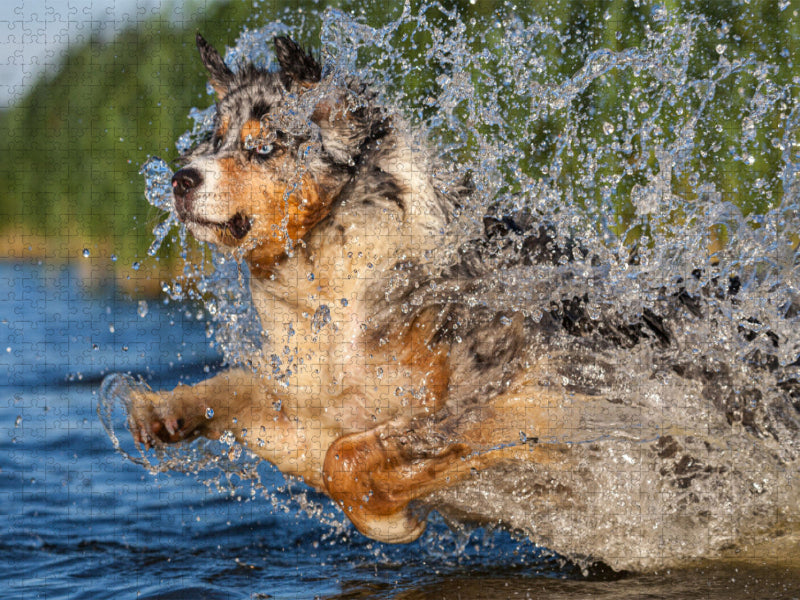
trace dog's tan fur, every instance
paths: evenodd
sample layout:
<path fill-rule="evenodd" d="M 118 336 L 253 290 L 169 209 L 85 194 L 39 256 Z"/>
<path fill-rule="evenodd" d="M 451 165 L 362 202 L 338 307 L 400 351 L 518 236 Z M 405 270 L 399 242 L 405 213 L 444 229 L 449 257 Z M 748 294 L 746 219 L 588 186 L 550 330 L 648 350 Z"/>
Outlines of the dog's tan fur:
<path fill-rule="evenodd" d="M 472 472 L 506 460 L 565 461 L 558 443 L 534 448 L 519 443 L 519 432 L 534 429 L 555 439 L 576 425 L 562 406 L 560 389 L 540 380 L 536 363 L 518 361 L 505 346 L 524 336 L 521 315 L 507 315 L 502 324 L 495 315 L 486 326 L 503 342 L 488 340 L 481 351 L 481 331 L 452 323 L 453 335 L 443 336 L 446 308 L 438 305 L 407 310 L 391 298 L 390 279 L 405 276 L 397 264 L 412 264 L 425 271 L 428 251 L 441 244 L 441 232 L 454 202 L 438 191 L 425 156 L 413 148 L 395 118 L 376 111 L 357 82 L 320 89 L 318 67 L 291 40 L 276 39 L 281 72 L 271 74 L 250 69 L 237 76 L 226 68 L 218 54 L 199 37 L 198 44 L 219 101 L 215 135 L 186 158 L 186 165 L 173 179 L 178 214 L 196 238 L 241 252 L 250 267 L 252 299 L 275 349 L 287 348 L 294 360 L 289 377 L 274 378 L 266 357 L 253 357 L 255 368 L 235 368 L 190 387 L 181 385 L 169 392 L 139 392 L 130 403 L 130 424 L 137 440 L 146 445 L 231 433 L 251 451 L 316 488 L 328 492 L 362 533 L 383 541 L 406 542 L 417 538 L 425 524 L 409 511 L 409 502 L 469 477 Z M 257 117 L 241 112 L 248 102 L 270 102 L 273 94 L 284 104 L 308 105 L 309 135 L 280 139 L 271 122 L 279 106 Z M 490 356 L 493 371 L 475 365 L 481 352 Z M 470 355 L 463 349 L 469 340 L 476 349 Z M 252 156 L 252 147 L 265 151 L 263 157 Z"/>

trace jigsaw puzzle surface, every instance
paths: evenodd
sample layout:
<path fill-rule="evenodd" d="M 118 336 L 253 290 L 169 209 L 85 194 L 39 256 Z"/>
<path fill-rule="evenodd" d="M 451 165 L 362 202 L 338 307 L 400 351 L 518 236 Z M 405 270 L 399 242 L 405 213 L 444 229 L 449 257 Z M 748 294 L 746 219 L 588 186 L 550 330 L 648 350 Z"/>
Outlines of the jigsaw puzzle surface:
<path fill-rule="evenodd" d="M 441 598 L 581 597 L 800 598 L 800 174 L 799 6 L 753 0 L 723 14 L 712 6 L 670 10 L 660 3 L 557 2 L 521 7 L 480 3 L 347 3 L 341 11 L 316 0 L 251 3 L 12 1 L 0 8 L 1 239 L 7 249 L 0 264 L 0 574 L 8 597 Z"/>

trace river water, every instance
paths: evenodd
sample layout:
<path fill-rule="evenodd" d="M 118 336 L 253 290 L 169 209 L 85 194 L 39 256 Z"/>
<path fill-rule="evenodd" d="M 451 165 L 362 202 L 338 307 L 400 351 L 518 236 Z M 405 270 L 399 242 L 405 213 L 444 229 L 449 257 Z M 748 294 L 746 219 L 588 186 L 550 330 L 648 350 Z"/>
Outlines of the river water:
<path fill-rule="evenodd" d="M 372 542 L 355 532 L 331 503 L 266 467 L 261 470 L 264 491 L 251 500 L 247 484 L 211 477 L 170 473 L 151 475 L 115 451 L 96 414 L 98 381 L 109 370 L 130 370 L 144 374 L 157 355 L 174 368 L 145 375 L 154 387 L 174 386 L 179 373 L 192 381 L 205 377 L 204 367 L 214 368 L 220 357 L 209 349 L 204 322 L 183 308 L 151 302 L 144 317 L 138 302 L 86 291 L 75 271 L 56 266 L 0 263 L 0 277 L 10 292 L 0 299 L 2 398 L 0 405 L 0 492 L 4 533 L 0 542 L 0 577 L 7 598 L 293 598 L 709 598 L 791 598 L 800 596 L 800 571 L 796 565 L 761 567 L 756 563 L 728 564 L 609 579 L 600 572 L 586 580 L 580 571 L 530 543 L 500 531 L 474 530 L 452 531 L 438 518 L 422 538 L 410 546 L 388 546 Z"/>

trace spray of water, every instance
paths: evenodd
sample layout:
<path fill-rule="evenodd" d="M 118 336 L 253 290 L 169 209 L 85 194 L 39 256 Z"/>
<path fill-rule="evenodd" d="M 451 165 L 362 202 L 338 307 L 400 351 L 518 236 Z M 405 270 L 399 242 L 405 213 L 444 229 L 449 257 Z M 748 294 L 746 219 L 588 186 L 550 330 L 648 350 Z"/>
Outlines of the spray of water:
<path fill-rule="evenodd" d="M 420 151 L 432 153 L 442 182 L 471 178 L 475 191 L 448 226 L 432 261 L 443 272 L 458 259 L 458 247 L 481 234 L 487 212 L 551 225 L 559 242 L 582 250 L 556 264 L 506 267 L 507 246 L 485 254 L 487 270 L 466 301 L 539 319 L 563 298 L 585 297 L 587 314 L 598 323 L 616 316 L 670 315 L 674 345 L 576 347 L 576 339 L 565 333 L 548 348 L 554 363 L 550 376 L 583 391 L 591 388 L 597 403 L 583 409 L 571 440 L 579 468 L 568 472 L 531 463 L 493 469 L 456 488 L 438 493 L 429 503 L 448 517 L 501 523 L 569 556 L 598 556 L 617 568 L 647 568 L 718 553 L 743 539 L 768 540 L 798 529 L 800 514 L 800 366 L 799 295 L 800 108 L 797 82 L 775 82 L 776 67 L 748 57 L 730 56 L 722 40 L 711 59 L 696 63 L 698 40 L 712 29 L 703 18 L 653 10 L 643 43 L 621 52 L 602 49 L 585 53 L 568 76 L 552 66 L 571 42 L 544 20 L 518 17 L 512 9 L 500 10 L 491 22 L 466 23 L 434 2 L 413 10 L 407 4 L 398 18 L 377 29 L 334 9 L 322 14 L 320 52 L 328 82 L 352 74 L 370 83 L 381 103 L 404 115 L 415 131 Z M 195 298 L 205 302 L 218 343 L 230 363 L 247 363 L 256 353 L 274 354 L 250 303 L 246 268 L 234 257 L 211 248 L 203 261 L 187 261 L 185 276 L 165 290 L 175 299 Z M 153 158 L 144 167 L 147 200 L 168 216 L 154 231 L 153 251 L 177 230 L 181 248 L 190 246 L 171 209 L 170 167 Z M 244 32 L 225 58 L 234 69 L 242 58 L 269 66 L 272 37 L 291 28 L 274 25 Z M 196 125 L 177 142 L 186 151 L 211 131 L 214 106 L 190 113 Z M 703 300 L 697 311 L 675 309 L 674 290 Z M 428 80 L 414 82 L 415 68 L 434 64 Z M 567 354 L 573 367 L 569 372 L 554 365 Z M 520 431 L 521 444 L 536 432 Z"/>

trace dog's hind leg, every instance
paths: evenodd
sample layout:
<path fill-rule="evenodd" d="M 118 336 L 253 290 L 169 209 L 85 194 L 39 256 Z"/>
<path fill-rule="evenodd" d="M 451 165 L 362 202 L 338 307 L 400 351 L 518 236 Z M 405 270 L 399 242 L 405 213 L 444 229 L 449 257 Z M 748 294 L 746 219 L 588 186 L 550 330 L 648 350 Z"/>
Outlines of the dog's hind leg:
<path fill-rule="evenodd" d="M 394 436 L 386 435 L 387 428 L 383 427 L 362 433 L 350 434 L 339 439 L 328 449 L 323 468 L 323 476 L 326 488 L 332 499 L 337 502 L 359 531 L 373 539 L 390 543 L 404 543 L 414 541 L 425 530 L 425 523 L 408 509 L 409 502 L 436 487 L 436 483 L 445 470 L 452 470 L 452 465 L 470 452 L 468 447 L 457 445 L 446 448 L 436 457 L 418 461 L 411 460 L 401 440 Z"/>
<path fill-rule="evenodd" d="M 475 451 L 468 443 L 448 443 L 432 453 L 429 448 L 421 455 L 417 455 L 403 433 L 393 433 L 390 427 L 385 426 L 374 430 L 347 435 L 337 440 L 328 450 L 323 469 L 323 475 L 328 493 L 340 506 L 359 531 L 376 540 L 389 543 L 406 543 L 415 540 L 425 530 L 425 521 L 409 508 L 409 503 L 433 492 L 456 484 L 472 476 L 475 472 L 507 460 L 536 460 L 539 456 L 532 456 L 530 448 L 512 445 L 484 452 Z"/>
<path fill-rule="evenodd" d="M 423 423 L 397 420 L 368 431 L 355 433 L 338 438 L 328 449 L 323 466 L 323 478 L 328 493 L 363 534 L 383 542 L 402 543 L 413 541 L 425 530 L 424 518 L 414 514 L 408 505 L 415 500 L 421 500 L 430 494 L 465 481 L 477 472 L 508 462 L 517 462 L 568 470 L 575 467 L 569 445 L 562 443 L 577 426 L 575 410 L 564 413 L 559 392 L 544 391 L 523 379 L 518 389 L 493 399 L 477 413 L 465 413 L 428 427 Z M 519 435 L 527 431 L 543 436 L 540 442 L 538 437 Z"/>

